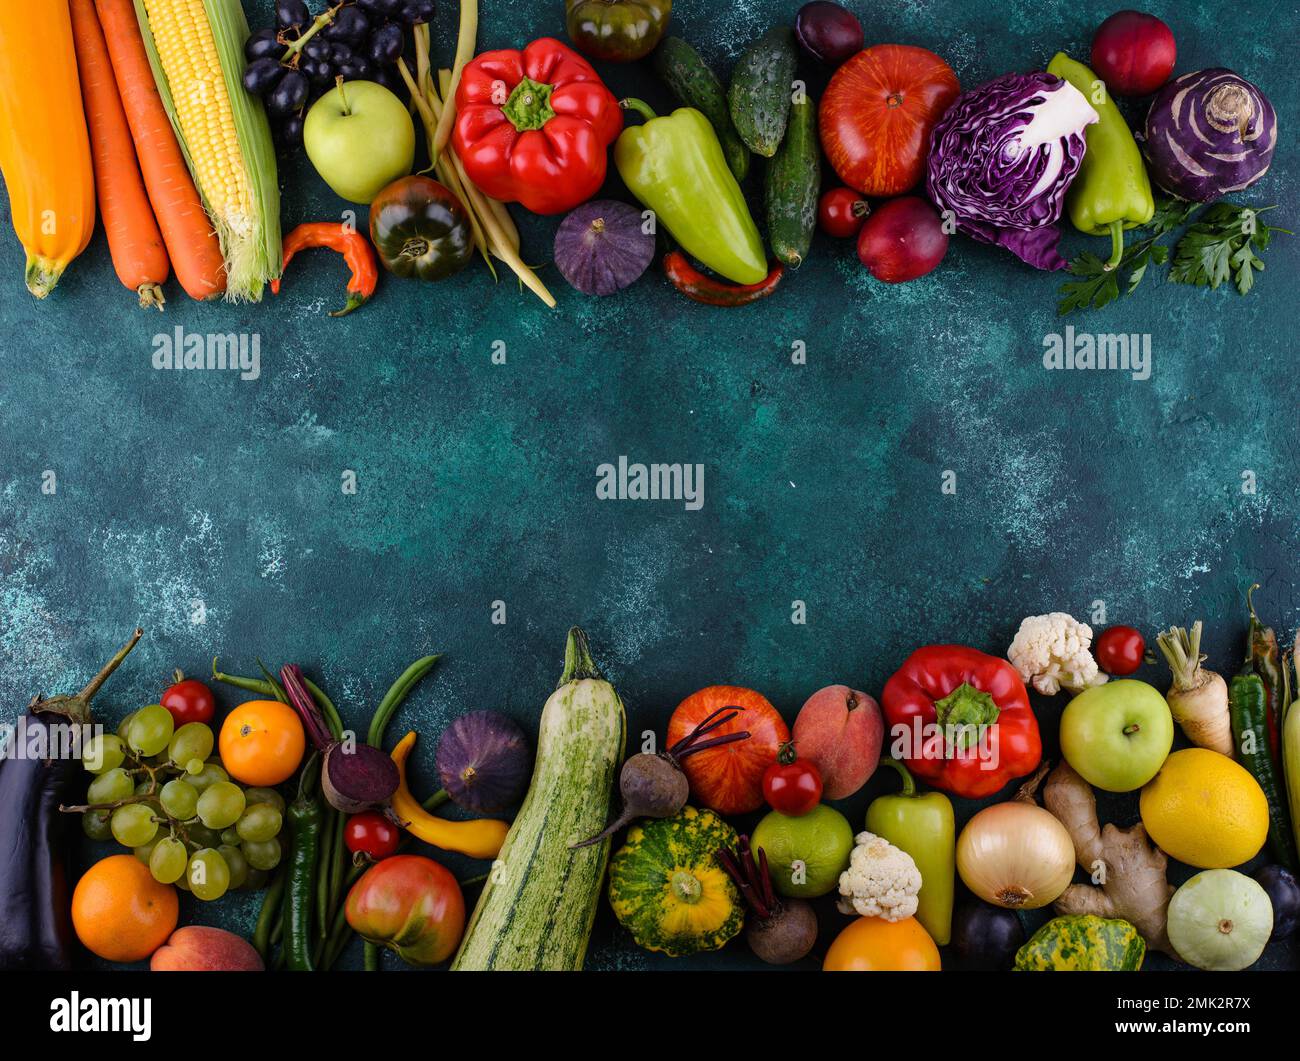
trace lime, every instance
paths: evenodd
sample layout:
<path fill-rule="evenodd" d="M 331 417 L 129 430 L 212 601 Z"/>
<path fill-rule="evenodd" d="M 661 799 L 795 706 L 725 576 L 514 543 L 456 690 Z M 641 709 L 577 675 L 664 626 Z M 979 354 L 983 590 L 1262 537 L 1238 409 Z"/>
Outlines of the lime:
<path fill-rule="evenodd" d="M 774 888 L 783 896 L 809 898 L 828 894 L 836 889 L 840 874 L 847 869 L 854 842 L 853 831 L 847 819 L 833 808 L 821 803 L 809 813 L 794 818 L 772 810 L 760 821 L 751 838 L 751 846 L 757 855 L 759 847 L 765 851 Z"/>

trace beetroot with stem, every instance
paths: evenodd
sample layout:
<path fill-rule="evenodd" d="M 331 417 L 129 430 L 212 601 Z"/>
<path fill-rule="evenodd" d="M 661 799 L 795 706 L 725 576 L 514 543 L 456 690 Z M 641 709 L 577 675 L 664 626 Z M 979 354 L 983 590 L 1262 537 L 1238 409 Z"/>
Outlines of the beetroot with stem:
<path fill-rule="evenodd" d="M 398 769 L 390 757 L 380 749 L 351 738 L 343 741 L 333 733 L 307 685 L 301 670 L 296 664 L 288 664 L 281 669 L 281 679 L 290 703 L 302 719 L 309 739 L 322 755 L 321 790 L 330 806 L 349 815 L 385 804 L 397 789 L 399 781 Z"/>
<path fill-rule="evenodd" d="M 722 848 L 714 855 L 724 870 L 737 886 L 752 912 L 746 931 L 746 937 L 754 954 L 767 963 L 777 965 L 791 964 L 807 956 L 816 942 L 818 927 L 816 915 L 810 904 L 804 900 L 796 898 L 783 899 L 776 894 L 772 884 L 765 851 L 760 847 L 756 861 L 747 835 L 741 835 L 735 852 Z"/>
<path fill-rule="evenodd" d="M 749 738 L 748 730 L 702 740 L 706 735 L 740 715 L 740 708 L 724 707 L 710 714 L 685 736 L 663 753 L 641 753 L 631 757 L 624 763 L 620 775 L 620 792 L 623 802 L 623 813 L 604 830 L 595 836 L 573 845 L 574 849 L 596 844 L 638 818 L 667 818 L 679 813 L 685 807 L 689 794 L 689 783 L 680 766 L 681 761 L 691 754 Z"/>

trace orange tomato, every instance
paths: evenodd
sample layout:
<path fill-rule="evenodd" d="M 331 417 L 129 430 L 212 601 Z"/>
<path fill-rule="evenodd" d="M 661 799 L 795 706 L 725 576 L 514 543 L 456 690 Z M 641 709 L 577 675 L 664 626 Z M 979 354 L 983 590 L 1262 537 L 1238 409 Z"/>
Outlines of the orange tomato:
<path fill-rule="evenodd" d="M 848 925 L 831 944 L 823 964 L 823 971 L 939 971 L 941 967 L 940 955 L 935 943 L 916 919 L 911 917 L 895 922 L 874 918 L 860 917 Z"/>
<path fill-rule="evenodd" d="M 165 942 L 176 927 L 178 915 L 178 898 L 174 887 L 156 881 L 147 867 L 131 854 L 108 856 L 94 865 L 82 876 L 75 889 L 72 901 L 73 926 L 81 942 L 97 956 L 112 962 L 134 962 L 147 958 Z"/>
<path fill-rule="evenodd" d="M 304 729 L 299 717 L 292 708 L 277 701 L 255 700 L 238 705 L 224 720 L 219 737 L 219 751 L 222 764 L 231 777 L 247 785 L 263 787 L 279 784 L 291 776 L 302 760 L 306 744 Z"/>

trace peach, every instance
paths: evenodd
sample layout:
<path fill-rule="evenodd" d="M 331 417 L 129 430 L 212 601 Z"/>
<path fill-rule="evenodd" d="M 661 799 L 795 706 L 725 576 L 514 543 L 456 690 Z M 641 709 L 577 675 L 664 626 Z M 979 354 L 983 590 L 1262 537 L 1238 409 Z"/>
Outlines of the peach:
<path fill-rule="evenodd" d="M 262 971 L 264 967 L 261 957 L 250 943 L 241 937 L 221 929 L 202 926 L 186 926 L 176 930 L 164 945 L 154 952 L 150 965 L 151 971 Z"/>
<path fill-rule="evenodd" d="M 815 692 L 804 704 L 795 721 L 792 735 L 798 757 L 812 761 L 818 768 L 822 778 L 825 798 L 831 800 L 846 798 L 859 790 L 875 771 L 879 761 L 883 737 L 883 719 L 878 703 L 869 695 L 842 685 L 832 685 Z"/>

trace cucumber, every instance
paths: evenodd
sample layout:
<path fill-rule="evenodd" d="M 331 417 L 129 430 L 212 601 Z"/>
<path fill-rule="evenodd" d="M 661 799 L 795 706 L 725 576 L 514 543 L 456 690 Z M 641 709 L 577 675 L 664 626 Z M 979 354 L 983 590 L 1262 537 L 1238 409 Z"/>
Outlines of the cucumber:
<path fill-rule="evenodd" d="M 737 133 L 731 118 L 726 92 L 721 82 L 692 45 L 678 37 L 666 37 L 655 51 L 653 59 L 655 68 L 660 77 L 683 106 L 695 108 L 705 115 L 717 134 L 729 167 L 738 181 L 743 181 L 749 172 L 751 153 Z"/>
<path fill-rule="evenodd" d="M 601 890 L 610 848 L 610 840 L 575 850 L 570 846 L 605 829 L 614 782 L 625 750 L 626 714 L 618 694 L 594 666 L 583 631 L 570 629 L 561 683 L 545 704 L 540 722 L 535 767 L 528 793 L 489 875 L 452 965 L 451 970 L 574 971 L 581 969 Z"/>
<path fill-rule="evenodd" d="M 801 102 L 793 102 L 787 131 L 775 156 L 768 162 L 766 174 L 766 198 L 768 233 L 771 247 L 777 259 L 792 268 L 798 268 L 809 254 L 816 224 L 821 178 L 816 103 L 804 92 Z"/>
<path fill-rule="evenodd" d="M 777 27 L 770 30 L 751 45 L 739 60 L 734 71 L 729 93 L 729 107 L 732 120 L 741 139 L 754 153 L 766 158 L 773 157 L 784 136 L 790 112 L 797 57 L 793 32 L 787 27 Z"/>

